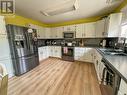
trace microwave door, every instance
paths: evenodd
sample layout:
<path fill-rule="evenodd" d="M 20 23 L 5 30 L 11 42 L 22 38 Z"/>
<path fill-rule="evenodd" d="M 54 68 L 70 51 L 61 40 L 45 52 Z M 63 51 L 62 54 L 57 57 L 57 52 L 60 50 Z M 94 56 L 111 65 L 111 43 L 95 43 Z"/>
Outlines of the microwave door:
<path fill-rule="evenodd" d="M 73 32 L 67 32 L 69 33 L 65 32 L 64 33 L 64 38 L 74 38 L 75 36 Z"/>

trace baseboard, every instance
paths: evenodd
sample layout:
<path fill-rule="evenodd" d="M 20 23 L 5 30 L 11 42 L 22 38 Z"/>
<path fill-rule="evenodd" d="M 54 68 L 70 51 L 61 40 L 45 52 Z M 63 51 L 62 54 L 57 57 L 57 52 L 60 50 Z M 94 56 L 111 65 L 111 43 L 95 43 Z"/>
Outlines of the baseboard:
<path fill-rule="evenodd" d="M 83 61 L 75 60 L 73 61 L 78 62 L 88 63 L 93 64 L 92 62 Z"/>
<path fill-rule="evenodd" d="M 49 58 L 61 59 L 62 61 L 62 58 L 55 57 L 49 56 Z"/>

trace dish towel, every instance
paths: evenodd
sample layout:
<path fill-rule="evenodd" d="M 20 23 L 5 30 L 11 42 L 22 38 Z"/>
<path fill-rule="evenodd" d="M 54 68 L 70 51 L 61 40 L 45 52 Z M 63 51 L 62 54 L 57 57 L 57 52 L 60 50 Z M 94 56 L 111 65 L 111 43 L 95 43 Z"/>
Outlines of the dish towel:
<path fill-rule="evenodd" d="M 68 52 L 68 47 L 64 47 L 64 49 L 63 50 L 66 55 Z"/>

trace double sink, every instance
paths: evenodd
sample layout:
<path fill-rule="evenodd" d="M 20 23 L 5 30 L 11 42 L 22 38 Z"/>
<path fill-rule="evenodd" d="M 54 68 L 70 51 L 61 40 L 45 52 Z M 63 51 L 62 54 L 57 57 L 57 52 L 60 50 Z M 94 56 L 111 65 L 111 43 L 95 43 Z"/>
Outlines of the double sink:
<path fill-rule="evenodd" d="M 101 49 L 101 50 L 105 55 L 109 55 L 120 56 L 127 56 L 127 54 L 122 51 L 123 50 L 115 49 Z"/>

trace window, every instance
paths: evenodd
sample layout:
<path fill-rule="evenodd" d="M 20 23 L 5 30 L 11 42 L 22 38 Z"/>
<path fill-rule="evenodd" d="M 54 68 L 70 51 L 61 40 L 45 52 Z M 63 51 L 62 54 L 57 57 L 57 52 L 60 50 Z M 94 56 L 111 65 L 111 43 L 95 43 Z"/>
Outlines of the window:
<path fill-rule="evenodd" d="M 122 24 L 121 31 L 121 37 L 126 37 L 127 39 L 127 24 L 123 25 Z"/>
<path fill-rule="evenodd" d="M 122 25 L 121 30 L 121 37 L 123 37 L 127 38 L 127 24 L 123 24 L 125 25 Z M 127 39 L 126 42 L 124 43 L 127 43 Z"/>

